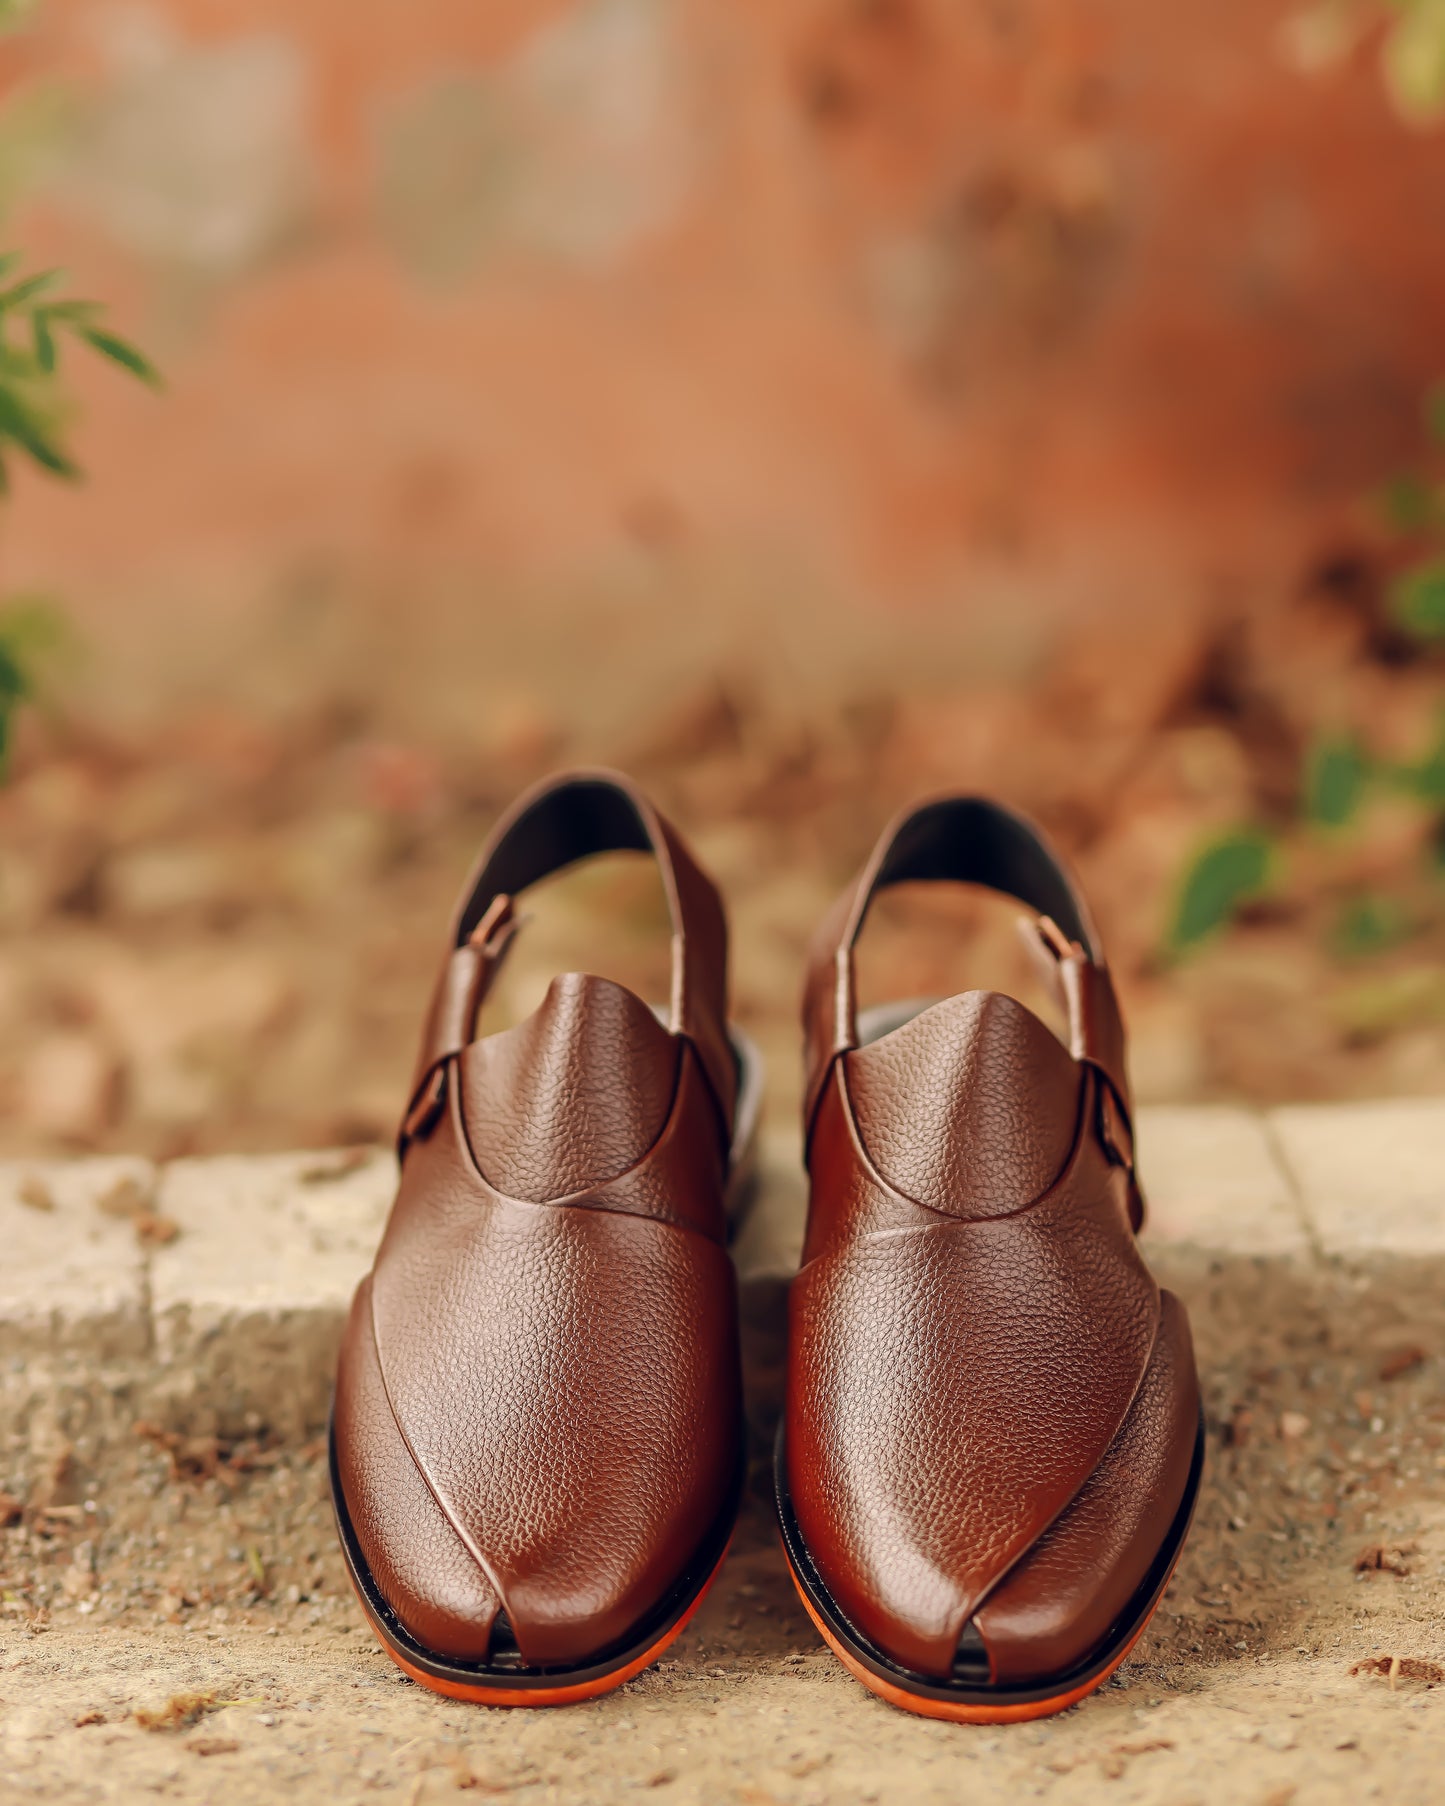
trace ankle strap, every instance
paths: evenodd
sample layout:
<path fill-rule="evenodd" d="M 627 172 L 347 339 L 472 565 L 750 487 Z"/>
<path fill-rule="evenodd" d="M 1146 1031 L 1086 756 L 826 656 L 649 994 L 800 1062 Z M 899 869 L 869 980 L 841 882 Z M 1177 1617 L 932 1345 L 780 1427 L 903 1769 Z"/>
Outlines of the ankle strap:
<path fill-rule="evenodd" d="M 672 925 L 672 961 L 669 1030 L 691 1040 L 715 1097 L 726 1133 L 731 1131 L 738 1082 L 727 1030 L 727 933 L 722 905 L 715 887 L 696 864 L 678 833 L 623 775 L 601 770 L 564 774 L 544 781 L 522 796 L 496 824 L 462 892 L 452 925 L 452 952 L 440 976 L 426 1023 L 402 1138 L 403 1148 L 441 1099 L 441 1068 L 473 1040 L 482 1002 L 516 931 L 512 897 L 542 879 L 596 853 L 630 850 L 651 852 L 659 864 Z"/>
<path fill-rule="evenodd" d="M 899 882 L 949 880 L 979 885 L 1013 896 L 1036 912 L 1036 920 L 1025 924 L 1031 951 L 1039 957 L 1066 1013 L 1073 1056 L 1094 1066 L 1106 1081 L 1120 1120 L 1111 1124 L 1110 1139 L 1123 1162 L 1132 1166 L 1131 1108 L 1125 1070 L 1122 1020 L 1095 924 L 1071 872 L 1041 830 L 1022 815 L 981 796 L 945 796 L 903 811 L 885 830 L 855 884 L 839 898 L 824 919 L 813 946 L 804 1004 L 806 1082 L 804 1135 L 808 1135 L 834 1059 L 858 1045 L 854 949 L 875 892 Z"/>

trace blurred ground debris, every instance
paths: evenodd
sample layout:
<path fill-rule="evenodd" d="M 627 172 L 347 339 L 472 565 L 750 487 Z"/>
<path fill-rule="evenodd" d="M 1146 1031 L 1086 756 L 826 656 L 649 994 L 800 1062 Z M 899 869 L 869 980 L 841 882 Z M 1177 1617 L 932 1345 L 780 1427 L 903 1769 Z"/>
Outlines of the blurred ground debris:
<path fill-rule="evenodd" d="M 929 681 L 876 660 L 873 679 L 791 690 L 769 670 L 767 647 L 682 687 L 629 671 L 635 703 L 619 725 L 604 685 L 596 707 L 529 704 L 527 733 L 508 739 L 400 735 L 356 700 L 326 696 L 284 714 L 204 706 L 143 732 L 100 729 L 59 705 L 28 721 L 0 807 L 0 1149 L 15 1156 L 76 1147 L 155 1154 L 388 1140 L 454 894 L 490 821 L 524 783 L 571 759 L 623 763 L 675 814 L 721 883 L 733 914 L 736 1013 L 769 1053 L 778 1110 L 796 1096 L 796 1009 L 807 942 L 822 911 L 896 807 L 923 791 L 960 785 L 992 790 L 1039 816 L 1076 860 L 1101 919 L 1132 1024 L 1136 1083 L 1146 1099 L 1284 1099 L 1445 1089 L 1445 798 L 1382 783 L 1363 786 L 1337 821 L 1305 807 L 1318 746 L 1352 739 L 1375 761 L 1405 764 L 1442 743 L 1445 647 L 1392 630 L 1386 570 L 1368 546 L 1324 559 L 1295 595 L 1272 607 L 1163 611 L 1111 633 L 1090 622 L 1061 634 L 1027 671 Z M 654 995 L 665 995 L 666 938 L 655 883 L 622 858 L 537 892 L 491 1025 L 532 1009 L 554 969 L 598 966 Z M 885 899 L 862 946 L 863 986 L 876 997 L 1028 983 L 1014 946 L 1013 909 L 950 893 Z M 1200 853 L 1246 824 L 1270 839 L 1271 874 L 1187 949 L 1170 946 L 1182 888 Z M 918 615 L 899 628 L 922 664 L 937 625 Z M 143 1198 L 116 1203 L 149 1235 Z"/>

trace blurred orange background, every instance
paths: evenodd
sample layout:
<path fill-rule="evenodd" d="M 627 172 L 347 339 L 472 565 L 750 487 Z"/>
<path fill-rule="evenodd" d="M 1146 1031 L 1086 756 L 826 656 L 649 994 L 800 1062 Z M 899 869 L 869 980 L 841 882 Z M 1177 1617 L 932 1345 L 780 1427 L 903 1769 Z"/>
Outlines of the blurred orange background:
<path fill-rule="evenodd" d="M 1445 367 L 1445 130 L 1410 130 L 1390 109 L 1371 36 L 1322 68 L 1297 5 L 1119 0 L 516 1 L 279 5 L 260 0 L 46 0 L 0 43 L 0 190 L 7 242 L 66 270 L 164 370 L 160 398 L 96 361 L 68 368 L 81 489 L 21 473 L 0 515 L 0 588 L 59 596 L 80 648 L 29 721 L 0 808 L 0 1146 L 268 1146 L 389 1133 L 452 889 L 490 815 L 531 775 L 581 757 L 629 763 L 692 832 L 734 900 L 739 1008 L 769 1048 L 782 1111 L 796 1088 L 793 1015 L 802 947 L 818 912 L 896 804 L 935 785 L 990 786 L 1043 816 L 1082 862 L 1134 1014 L 1139 1089 L 1153 1098 L 1433 1089 L 1445 1082 L 1440 883 L 1422 874 L 1435 822 L 1386 798 L 1328 845 L 1297 830 L 1300 775 L 1314 736 L 1351 729 L 1398 757 L 1423 746 L 1442 698 L 1440 655 L 1391 631 L 1384 598 L 1393 557 L 1370 504 L 1381 483 L 1424 458 L 1420 398 Z M 1273 897 L 1188 963 L 1160 957 L 1178 879 L 1203 834 L 1238 821 L 1262 823 L 1291 850 Z M 955 987 L 958 931 L 925 905 L 889 970 Z M 1330 938 L 1338 910 L 1385 893 L 1401 926 L 1367 957 Z M 579 891 L 576 926 L 628 885 Z"/>

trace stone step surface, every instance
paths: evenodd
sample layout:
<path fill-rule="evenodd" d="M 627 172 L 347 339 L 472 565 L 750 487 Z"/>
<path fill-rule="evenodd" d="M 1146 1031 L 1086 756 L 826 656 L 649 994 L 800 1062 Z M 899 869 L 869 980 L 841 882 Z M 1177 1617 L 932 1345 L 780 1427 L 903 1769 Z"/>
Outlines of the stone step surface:
<path fill-rule="evenodd" d="M 284 1417 L 291 1428 L 324 1419 L 336 1342 L 353 1290 L 369 1264 L 395 1187 L 395 1162 L 388 1153 L 345 1151 L 179 1160 L 157 1168 L 137 1160 L 14 1162 L 0 1166 L 0 1359 L 67 1355 L 99 1361 L 144 1358 L 169 1380 L 174 1407 Z M 1150 1205 L 1144 1243 L 1156 1260 L 1316 1263 L 1445 1262 L 1445 1101 L 1393 1101 L 1255 1111 L 1227 1106 L 1160 1107 L 1140 1113 L 1141 1168 Z M 733 1250 L 743 1287 L 785 1280 L 797 1266 L 807 1196 L 797 1136 L 775 1128 L 764 1132 L 760 1186 Z"/>

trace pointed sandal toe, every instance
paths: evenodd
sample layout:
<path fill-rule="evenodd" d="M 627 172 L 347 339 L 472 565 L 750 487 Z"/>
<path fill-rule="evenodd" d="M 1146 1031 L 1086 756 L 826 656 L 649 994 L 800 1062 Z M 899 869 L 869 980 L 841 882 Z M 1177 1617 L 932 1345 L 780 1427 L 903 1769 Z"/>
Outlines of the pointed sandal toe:
<path fill-rule="evenodd" d="M 788 1389 L 774 1467 L 785 1553 L 802 1600 L 821 1634 L 853 1674 L 881 1698 L 921 1715 L 966 1722 L 1007 1722 L 1056 1712 L 1087 1695 L 1121 1664 L 1153 1614 L 1184 1544 L 1199 1484 L 1203 1449 L 1199 1392 L 1185 1310 L 1153 1281 L 1135 1242 L 1145 1209 L 1137 1181 L 1121 1019 L 1096 932 L 1079 892 L 1041 835 L 1023 819 L 983 799 L 957 797 L 926 804 L 897 820 L 821 929 L 805 1002 L 809 1216 L 802 1266 L 790 1293 Z M 1012 997 L 983 991 L 857 1014 L 852 951 L 875 891 L 919 879 L 963 881 L 1009 894 L 1035 911 L 1026 930 L 1067 1016 L 1068 1044 Z"/>
<path fill-rule="evenodd" d="M 731 1205 L 745 1171 L 760 1082 L 753 1053 L 726 1023 L 726 931 L 719 898 L 674 831 L 624 779 L 586 773 L 546 784 L 523 799 L 496 829 L 464 894 L 428 1020 L 400 1140 L 400 1186 L 372 1271 L 358 1290 L 342 1342 L 331 1431 L 332 1494 L 343 1551 L 364 1614 L 389 1655 L 414 1679 L 442 1694 L 494 1705 L 562 1705 L 617 1687 L 653 1660 L 687 1622 L 724 1557 L 741 1493 L 743 1439 L 735 1280 L 727 1249 Z M 620 848 L 650 852 L 659 863 L 672 920 L 672 1003 L 659 1012 L 611 980 L 574 972 L 557 977 L 531 1018 L 478 1040 L 477 1012 L 516 929 L 512 898 L 575 860 Z"/>

